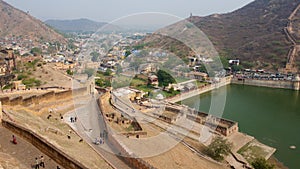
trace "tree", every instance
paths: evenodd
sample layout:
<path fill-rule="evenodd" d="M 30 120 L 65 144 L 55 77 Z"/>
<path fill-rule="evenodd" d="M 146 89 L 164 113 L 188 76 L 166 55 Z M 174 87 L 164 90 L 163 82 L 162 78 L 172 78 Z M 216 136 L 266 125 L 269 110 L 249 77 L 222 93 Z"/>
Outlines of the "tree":
<path fill-rule="evenodd" d="M 87 69 L 83 72 L 89 76 L 87 77 L 91 77 L 94 73 L 95 72 L 94 69 L 90 68 Z"/>
<path fill-rule="evenodd" d="M 230 143 L 225 139 L 219 136 L 217 137 L 216 137 L 212 140 L 211 144 L 207 147 L 206 152 L 209 156 L 218 161 L 222 161 L 224 158 L 224 157 L 228 155 L 231 151 L 232 144 Z"/>
<path fill-rule="evenodd" d="M 100 87 L 110 87 L 111 85 L 111 83 L 109 79 L 97 79 L 95 82 L 96 85 Z"/>
<path fill-rule="evenodd" d="M 35 47 L 31 49 L 30 53 L 34 55 L 38 55 L 42 54 L 42 49 L 37 47 Z"/>
<path fill-rule="evenodd" d="M 104 71 L 104 76 L 111 76 L 112 72 L 112 70 L 108 69 L 107 69 L 105 73 Z"/>
<path fill-rule="evenodd" d="M 176 81 L 170 74 L 165 71 L 161 70 L 160 69 L 157 73 L 158 80 L 159 82 L 159 86 L 163 86 L 165 87 L 169 85 L 169 84 L 176 83 Z"/>
<path fill-rule="evenodd" d="M 202 62 L 199 67 L 198 71 L 202 72 L 207 73 L 207 70 L 204 64 Z"/>
<path fill-rule="evenodd" d="M 94 51 L 95 52 L 91 52 L 90 55 L 91 56 L 92 56 L 91 60 L 94 62 L 97 62 L 99 60 L 99 56 L 100 54 L 98 52 Z"/>
<path fill-rule="evenodd" d="M 73 71 L 70 69 L 69 69 L 66 71 L 68 75 L 73 75 Z"/>
<path fill-rule="evenodd" d="M 254 168 L 255 169 L 273 169 L 275 166 L 271 164 L 267 164 L 269 163 L 263 158 L 256 158 L 251 164 Z"/>
<path fill-rule="evenodd" d="M 129 50 L 126 50 L 124 56 L 127 57 L 132 54 Z"/>
<path fill-rule="evenodd" d="M 240 65 L 233 65 L 231 66 L 232 70 L 232 71 L 236 72 L 239 71 L 240 71 L 244 68 Z"/>
<path fill-rule="evenodd" d="M 220 55 L 220 60 L 224 68 L 228 68 L 229 66 L 229 59 L 225 58 L 227 57 L 221 56 Z"/>

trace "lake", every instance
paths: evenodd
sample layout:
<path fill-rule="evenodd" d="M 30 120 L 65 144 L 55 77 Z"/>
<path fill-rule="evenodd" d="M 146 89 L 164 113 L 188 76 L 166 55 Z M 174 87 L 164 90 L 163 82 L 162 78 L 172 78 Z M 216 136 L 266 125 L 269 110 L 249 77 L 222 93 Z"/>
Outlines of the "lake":
<path fill-rule="evenodd" d="M 189 106 L 193 106 L 196 100 L 200 100 L 200 105 L 198 109 L 201 111 L 208 112 L 210 108 L 210 104 L 212 96 L 226 94 L 226 101 L 223 116 L 225 118 L 233 120 L 238 122 L 240 131 L 253 136 L 261 142 L 277 149 L 276 153 L 273 155 L 286 166 L 292 169 L 300 168 L 300 96 L 298 91 L 260 87 L 237 85 L 229 85 L 216 90 L 193 97 L 183 101 L 182 104 L 185 104 Z M 293 150 L 289 148 L 291 146 L 296 146 L 297 148 Z"/>

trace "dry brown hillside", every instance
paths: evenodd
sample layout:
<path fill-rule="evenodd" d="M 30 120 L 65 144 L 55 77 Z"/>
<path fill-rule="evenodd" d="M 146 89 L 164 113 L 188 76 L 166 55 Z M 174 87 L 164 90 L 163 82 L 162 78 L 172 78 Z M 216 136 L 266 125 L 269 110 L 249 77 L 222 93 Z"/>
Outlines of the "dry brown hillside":
<path fill-rule="evenodd" d="M 284 30 L 287 26 L 289 22 L 288 18 L 295 10 L 300 3 L 300 0 L 256 0 L 242 8 L 230 13 L 224 14 L 216 14 L 205 17 L 193 16 L 188 19 L 205 33 L 212 42 L 220 54 L 229 58 L 240 58 L 245 67 L 257 67 L 275 70 L 285 67 L 288 60 L 288 54 L 293 45 L 293 43 L 288 39 Z M 169 38 L 164 38 L 160 37 L 158 41 L 161 44 L 167 44 L 172 46 L 172 49 L 175 49 L 176 53 L 186 54 L 191 52 L 182 51 L 183 47 Z M 300 38 L 300 11 L 296 10 L 294 17 L 292 19 L 294 29 L 293 36 Z M 145 41 L 152 45 L 156 45 L 152 42 L 151 37 L 147 37 Z M 166 48 L 171 48 L 166 45 L 163 46 Z"/>
<path fill-rule="evenodd" d="M 24 12 L 13 7 L 7 3 L 1 0 L 0 1 L 0 37 L 3 38 L 7 38 L 16 37 L 24 39 L 31 40 L 34 42 L 55 42 L 57 41 L 61 43 L 66 43 L 66 41 L 64 37 L 53 30 L 47 26 L 42 22 L 39 20 Z"/>

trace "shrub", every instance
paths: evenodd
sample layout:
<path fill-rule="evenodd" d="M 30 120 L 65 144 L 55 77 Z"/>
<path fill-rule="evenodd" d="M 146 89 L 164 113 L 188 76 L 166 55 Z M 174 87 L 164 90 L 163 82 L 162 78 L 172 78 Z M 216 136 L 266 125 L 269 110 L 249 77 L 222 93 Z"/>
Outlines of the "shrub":
<path fill-rule="evenodd" d="M 270 164 L 263 158 L 256 158 L 251 164 L 254 168 L 255 169 L 273 169 L 275 166 L 271 164 Z"/>
<path fill-rule="evenodd" d="M 206 150 L 207 155 L 208 155 L 212 158 L 218 161 L 222 161 L 226 155 L 227 156 L 230 153 L 232 145 L 233 144 L 229 143 L 226 139 L 222 139 L 224 138 L 218 136 L 213 139 L 211 143 Z"/>

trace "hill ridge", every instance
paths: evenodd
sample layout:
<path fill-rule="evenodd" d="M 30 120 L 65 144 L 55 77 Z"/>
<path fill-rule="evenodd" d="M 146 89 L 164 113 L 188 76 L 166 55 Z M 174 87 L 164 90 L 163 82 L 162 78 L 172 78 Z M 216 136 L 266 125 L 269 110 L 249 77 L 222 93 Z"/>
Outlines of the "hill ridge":
<path fill-rule="evenodd" d="M 84 18 L 79 18 L 81 19 L 69 19 L 71 20 L 66 19 L 62 20 L 58 19 L 50 19 L 43 22 L 60 31 L 65 32 L 96 32 L 98 29 L 107 24 L 106 22 L 99 22 Z"/>
<path fill-rule="evenodd" d="M 281 70 L 286 67 L 288 54 L 293 43 L 287 38 L 287 34 L 284 32 L 284 28 L 287 27 L 289 17 L 294 12 L 297 19 L 293 18 L 293 37 L 297 38 L 296 41 L 299 41 L 300 37 L 300 11 L 294 11 L 300 3 L 300 0 L 256 0 L 233 12 L 222 14 L 213 14 L 205 17 L 193 16 L 187 19 L 200 29 L 210 40 L 214 45 L 217 50 L 222 57 L 230 59 L 240 59 L 244 68 L 250 68 L 257 69 L 262 68 L 268 70 L 276 71 Z M 160 39 L 157 43 L 159 47 L 163 44 L 168 44 L 177 49 L 177 54 L 184 53 L 185 57 L 192 56 L 193 52 L 183 52 L 183 47 L 179 43 L 164 37 Z M 298 68 L 293 70 L 297 72 L 300 65 L 300 60 L 298 52 L 294 56 L 294 67 Z M 151 42 L 151 37 L 146 37 L 145 42 Z M 176 27 L 176 23 L 172 26 Z"/>
<path fill-rule="evenodd" d="M 5 38 L 21 38 L 29 40 L 37 44 L 43 42 L 56 42 L 66 43 L 66 39 L 60 34 L 56 32 L 42 22 L 36 18 L 25 12 L 12 6 L 6 2 L 2 0 L 0 0 L 0 16 L 1 14 L 0 23 L 0 37 Z"/>

